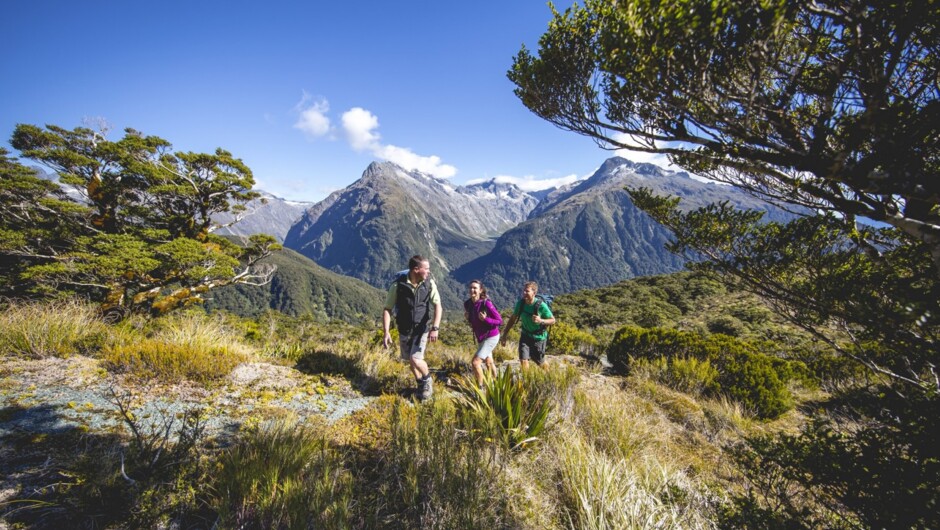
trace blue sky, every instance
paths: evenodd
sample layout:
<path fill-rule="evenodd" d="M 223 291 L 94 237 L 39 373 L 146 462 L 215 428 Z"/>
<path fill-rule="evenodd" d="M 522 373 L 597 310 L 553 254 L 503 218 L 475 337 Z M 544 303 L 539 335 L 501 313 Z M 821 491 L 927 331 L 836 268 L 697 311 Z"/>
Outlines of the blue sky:
<path fill-rule="evenodd" d="M 586 176 L 613 153 L 600 149 L 590 139 L 559 129 L 535 116 L 518 101 L 505 74 L 522 43 L 534 50 L 552 15 L 547 4 L 539 0 L 300 2 L 67 0 L 18 0 L 6 6 L 0 24 L 0 46 L 4 54 L 5 81 L 0 84 L 0 125 L 5 148 L 16 123 L 75 127 L 101 117 L 114 127 L 108 137 L 117 140 L 126 126 L 167 139 L 180 151 L 212 152 L 219 146 L 239 157 L 254 171 L 257 187 L 289 199 L 315 201 L 355 181 L 372 160 L 386 160 L 449 179 L 456 185 L 497 176 L 533 189 Z M 556 2 L 560 10 L 572 2 Z"/>

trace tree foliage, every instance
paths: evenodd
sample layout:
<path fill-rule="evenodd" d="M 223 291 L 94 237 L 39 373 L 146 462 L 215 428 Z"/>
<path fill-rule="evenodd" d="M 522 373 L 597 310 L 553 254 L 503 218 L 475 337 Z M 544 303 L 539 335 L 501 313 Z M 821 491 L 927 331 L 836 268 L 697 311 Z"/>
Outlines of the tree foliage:
<path fill-rule="evenodd" d="M 676 233 L 672 250 L 707 258 L 695 268 L 721 271 L 767 300 L 779 313 L 876 375 L 856 390 L 860 397 L 831 418 L 821 411 L 813 413 L 824 431 L 808 429 L 795 438 L 779 438 L 750 452 L 787 473 L 785 488 L 764 492 L 755 505 L 739 505 L 744 527 L 765 526 L 760 519 L 782 527 L 801 527 L 807 505 L 821 511 L 819 526 L 903 526 L 932 527 L 936 506 L 937 485 L 935 440 L 917 435 L 937 409 L 940 383 L 937 371 L 940 333 L 940 118 L 940 2 L 852 0 L 771 1 L 591 0 L 556 15 L 540 42 L 538 56 L 522 48 L 509 74 L 523 103 L 535 113 L 562 128 L 590 136 L 604 147 L 666 154 L 672 162 L 689 171 L 739 188 L 801 214 L 802 218 L 787 225 L 763 222 L 760 214 L 717 204 L 684 213 L 676 208 L 679 200 L 653 196 L 649 190 L 630 190 L 635 204 Z M 889 484 L 876 470 L 925 470 Z M 773 458 L 809 448 L 826 460 Z M 811 501 L 787 507 L 786 497 L 799 486 Z M 860 493 L 874 492 L 888 503 L 860 500 Z M 889 228 L 865 226 L 860 217 L 885 223 Z M 767 469 L 754 469 L 756 479 Z M 906 519 L 901 510 L 918 515 Z"/>
<path fill-rule="evenodd" d="M 859 215 L 892 225 L 927 245 L 935 265 L 940 264 L 940 101 L 940 2 L 919 0 L 884 2 L 869 0 L 791 2 L 718 0 L 710 2 L 633 0 L 625 2 L 592 0 L 557 14 L 540 41 L 538 56 L 522 48 L 508 76 L 517 85 L 516 94 L 531 111 L 560 127 L 593 137 L 602 147 L 668 154 L 672 162 L 697 174 L 738 186 L 765 199 L 839 213 L 848 225 Z"/>
<path fill-rule="evenodd" d="M 220 227 L 212 215 L 223 212 L 241 213 L 246 202 L 259 196 L 250 190 L 254 182 L 250 169 L 222 148 L 211 154 L 173 152 L 168 141 L 127 129 L 122 140 L 109 141 L 103 132 L 81 127 L 71 130 L 51 125 L 44 128 L 21 124 L 15 128 L 10 144 L 25 157 L 53 169 L 60 182 L 47 181 L 0 149 L 0 261 L 4 266 L 0 281 L 0 295 L 24 298 L 73 294 L 101 302 L 104 309 L 120 312 L 143 309 L 159 312 L 196 302 L 210 289 L 234 283 L 265 283 L 274 270 L 258 267 L 257 262 L 279 247 L 271 236 L 254 236 L 242 247 L 211 233 Z"/>

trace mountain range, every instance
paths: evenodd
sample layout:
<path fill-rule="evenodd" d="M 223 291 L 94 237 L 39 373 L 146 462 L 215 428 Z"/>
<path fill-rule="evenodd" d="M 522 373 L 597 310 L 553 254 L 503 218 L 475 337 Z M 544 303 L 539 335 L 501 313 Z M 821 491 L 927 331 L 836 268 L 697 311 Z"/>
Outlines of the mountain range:
<path fill-rule="evenodd" d="M 404 269 L 410 256 L 417 254 L 428 256 L 446 308 L 457 309 L 466 295 L 465 284 L 472 279 L 482 279 L 495 302 L 504 307 L 517 297 L 524 281 L 537 280 L 541 291 L 556 294 L 609 285 L 629 278 L 673 272 L 684 268 L 684 259 L 664 249 L 672 234 L 634 206 L 624 188 L 647 187 L 657 193 L 681 197 L 680 207 L 690 209 L 725 200 L 738 207 L 766 211 L 765 219 L 782 221 L 793 215 L 727 186 L 697 180 L 687 174 L 615 156 L 605 161 L 590 177 L 561 188 L 529 193 L 512 184 L 490 181 L 461 187 L 417 171 L 409 171 L 389 162 L 372 162 L 356 182 L 314 204 L 294 203 L 268 195 L 264 204 L 255 205 L 255 213 L 232 227 L 230 232 L 245 235 L 265 231 L 283 240 L 284 245 L 329 271 L 360 280 L 376 289 L 385 290 L 397 271 Z M 270 295 L 253 294 L 253 301 L 266 300 L 272 308 L 290 307 L 290 312 L 325 307 L 323 299 L 316 304 L 287 302 L 286 297 L 307 295 L 282 289 L 290 273 L 318 279 L 323 273 L 280 271 Z M 338 294 L 355 299 L 365 292 L 357 286 L 355 295 Z M 368 311 L 382 311 L 379 305 L 368 307 Z M 323 292 L 311 283 L 306 289 Z M 353 312 L 367 309 L 361 303 Z M 382 297 L 378 290 L 368 296 Z M 289 258 L 296 265 L 299 255 Z"/>
<path fill-rule="evenodd" d="M 465 263 L 489 252 L 494 244 L 494 238 L 525 219 L 539 201 L 514 185 L 491 182 L 476 185 L 455 187 L 448 182 L 416 171 L 407 171 L 392 163 L 371 163 L 356 183 L 334 193 L 308 210 L 287 234 L 284 244 L 330 270 L 357 278 L 377 287 L 386 287 L 396 272 L 406 267 L 410 256 L 420 254 L 428 257 L 446 306 L 457 307 L 464 292 L 451 273 Z"/>

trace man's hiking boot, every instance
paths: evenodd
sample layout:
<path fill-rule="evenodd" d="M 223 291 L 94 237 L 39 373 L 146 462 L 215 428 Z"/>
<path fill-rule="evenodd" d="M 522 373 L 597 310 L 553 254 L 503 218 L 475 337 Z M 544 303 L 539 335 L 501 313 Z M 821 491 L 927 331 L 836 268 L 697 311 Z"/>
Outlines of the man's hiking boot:
<path fill-rule="evenodd" d="M 433 392 L 433 379 L 429 373 L 426 377 L 419 381 L 417 395 L 419 400 L 423 401 L 429 399 Z"/>

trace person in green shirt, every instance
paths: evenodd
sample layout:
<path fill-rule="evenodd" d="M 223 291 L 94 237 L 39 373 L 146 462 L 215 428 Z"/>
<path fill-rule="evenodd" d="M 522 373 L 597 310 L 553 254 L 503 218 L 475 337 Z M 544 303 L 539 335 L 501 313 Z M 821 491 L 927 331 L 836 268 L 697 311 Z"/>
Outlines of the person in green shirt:
<path fill-rule="evenodd" d="M 516 302 L 513 312 L 505 328 L 500 342 L 505 346 L 506 336 L 515 324 L 517 320 L 521 321 L 521 332 L 518 349 L 520 362 L 522 370 L 527 369 L 530 359 L 540 366 L 544 366 L 546 345 L 548 335 L 547 326 L 555 324 L 556 320 L 547 303 L 536 299 L 538 291 L 538 286 L 536 282 L 530 281 L 524 284 L 521 299 Z"/>

